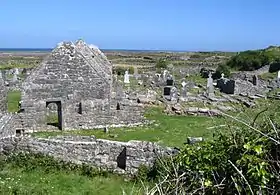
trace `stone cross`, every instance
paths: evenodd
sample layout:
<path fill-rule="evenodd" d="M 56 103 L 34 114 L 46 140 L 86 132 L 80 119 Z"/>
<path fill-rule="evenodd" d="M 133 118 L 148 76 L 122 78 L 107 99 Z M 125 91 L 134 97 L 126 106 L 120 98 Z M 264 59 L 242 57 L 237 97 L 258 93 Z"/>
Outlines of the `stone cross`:
<path fill-rule="evenodd" d="M 187 83 L 186 83 L 184 80 L 181 84 L 184 89 L 185 87 Z"/>
<path fill-rule="evenodd" d="M 209 74 L 209 78 L 207 80 L 207 93 L 208 97 L 213 97 L 214 95 L 214 90 L 213 81 L 212 74 L 211 71 Z"/>
<path fill-rule="evenodd" d="M 16 69 L 15 67 L 14 72 L 15 75 L 19 75 L 19 71 L 17 67 Z"/>
<path fill-rule="evenodd" d="M 169 71 L 165 70 L 163 72 L 163 79 L 165 82 L 166 78 L 168 72 Z"/>
<path fill-rule="evenodd" d="M 124 83 L 130 83 L 129 79 L 129 75 L 128 71 L 125 71 L 124 79 Z"/>
<path fill-rule="evenodd" d="M 187 92 L 186 87 L 187 83 L 184 81 L 181 83 L 182 87 L 181 94 L 182 98 L 186 98 L 187 96 Z"/>
<path fill-rule="evenodd" d="M 221 76 L 222 79 L 224 79 L 224 73 L 222 73 Z"/>

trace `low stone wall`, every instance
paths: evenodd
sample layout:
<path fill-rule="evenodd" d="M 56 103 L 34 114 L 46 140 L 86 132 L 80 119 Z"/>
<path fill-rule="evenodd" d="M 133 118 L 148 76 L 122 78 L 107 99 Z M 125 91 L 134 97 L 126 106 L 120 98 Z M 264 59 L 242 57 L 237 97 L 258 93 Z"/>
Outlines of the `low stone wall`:
<path fill-rule="evenodd" d="M 28 152 L 39 153 L 52 156 L 58 159 L 79 164 L 83 163 L 101 168 L 102 169 L 112 171 L 116 173 L 132 175 L 136 173 L 140 165 L 151 166 L 158 157 L 165 155 L 171 155 L 173 151 L 171 148 L 166 147 L 162 147 L 154 143 L 142 141 L 136 141 L 122 142 L 97 139 L 94 137 L 68 136 L 64 136 L 46 139 L 23 136 L 24 137 L 13 137 L 0 140 L 0 153 L 4 153 L 7 154 L 13 152 Z"/>
<path fill-rule="evenodd" d="M 16 116 L 12 114 L 3 114 L 5 115 L 0 115 L 0 138 L 4 138 L 14 136 L 16 133 L 15 127 L 16 123 L 16 119 L 15 121 Z"/>
<path fill-rule="evenodd" d="M 0 74 L 0 113 L 3 112 L 5 112 L 7 109 L 7 103 L 6 99 L 7 93 L 7 89 L 4 84 L 4 82 L 2 78 L 1 71 Z"/>

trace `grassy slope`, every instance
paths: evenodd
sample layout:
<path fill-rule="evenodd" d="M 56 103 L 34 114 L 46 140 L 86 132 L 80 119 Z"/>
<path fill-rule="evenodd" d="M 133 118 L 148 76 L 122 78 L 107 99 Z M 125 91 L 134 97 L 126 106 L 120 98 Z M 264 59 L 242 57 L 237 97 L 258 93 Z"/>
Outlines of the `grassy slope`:
<path fill-rule="evenodd" d="M 126 181 L 122 178 L 118 176 L 99 176 L 92 178 L 80 175 L 74 172 L 72 173 L 67 173 L 62 171 L 58 171 L 51 173 L 47 173 L 39 168 L 32 171 L 28 171 L 18 168 L 7 165 L 2 169 L 0 169 L 0 194 L 58 194 L 56 195 L 84 194 L 115 195 L 122 194 L 122 190 L 129 194 L 135 186 L 131 181 Z M 132 194 L 137 194 L 136 192 Z"/>

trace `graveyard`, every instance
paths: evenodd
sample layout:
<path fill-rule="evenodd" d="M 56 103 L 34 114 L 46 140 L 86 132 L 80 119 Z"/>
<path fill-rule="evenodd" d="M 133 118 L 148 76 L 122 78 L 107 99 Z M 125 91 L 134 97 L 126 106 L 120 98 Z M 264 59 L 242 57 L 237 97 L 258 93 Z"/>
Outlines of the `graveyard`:
<path fill-rule="evenodd" d="M 263 122 L 264 118 L 261 113 L 268 113 L 276 122 L 279 118 L 277 106 L 280 96 L 279 90 L 280 76 L 280 65 L 277 60 L 247 69 L 241 64 L 239 69 L 233 61 L 247 53 L 211 52 L 140 52 L 102 51 L 95 46 L 87 44 L 82 39 L 75 42 L 67 42 L 59 43 L 51 53 L 0 54 L 0 152 L 7 154 L 26 152 L 49 156 L 67 163 L 84 164 L 110 172 L 109 176 L 105 176 L 98 172 L 90 181 L 78 171 L 73 171 L 70 176 L 62 169 L 57 172 L 67 181 L 65 185 L 73 186 L 72 178 L 79 177 L 83 184 L 77 188 L 71 187 L 73 195 L 79 190 L 92 191 L 92 182 L 104 190 L 103 194 L 112 194 L 116 191 L 121 192 L 123 187 L 127 191 L 131 190 L 135 184 L 137 189 L 143 187 L 133 180 L 123 180 L 127 177 L 135 176 L 142 166 L 152 167 L 158 156 L 167 157 L 173 156 L 196 144 L 212 143 L 215 139 L 215 134 L 230 134 L 235 130 L 253 127 L 259 121 Z M 49 184 L 43 188 L 47 191 L 54 186 L 63 185 L 61 179 L 51 174 L 47 174 Z M 7 177 L 15 177 L 15 173 L 23 168 L 8 161 L 6 169 L 12 169 L 11 173 L 6 173 Z M 33 174 L 29 181 L 36 180 L 45 168 L 38 166 L 38 175 Z M 21 180 L 26 180 L 30 176 L 24 173 Z M 9 185 L 16 187 L 12 180 Z M 64 186 L 62 190 L 66 192 L 68 188 Z M 110 189 L 104 186 L 112 184 Z M 271 52 L 271 48 L 263 50 Z M 42 184 L 37 183 L 35 189 Z"/>

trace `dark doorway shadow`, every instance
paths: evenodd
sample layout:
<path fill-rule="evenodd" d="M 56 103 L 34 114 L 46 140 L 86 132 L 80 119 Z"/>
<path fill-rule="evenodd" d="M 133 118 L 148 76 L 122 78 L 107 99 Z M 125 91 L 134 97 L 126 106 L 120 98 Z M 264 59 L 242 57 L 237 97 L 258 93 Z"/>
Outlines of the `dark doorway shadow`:
<path fill-rule="evenodd" d="M 124 147 L 121 153 L 118 155 L 117 160 L 117 166 L 122 169 L 125 170 L 126 168 L 126 147 Z"/>

